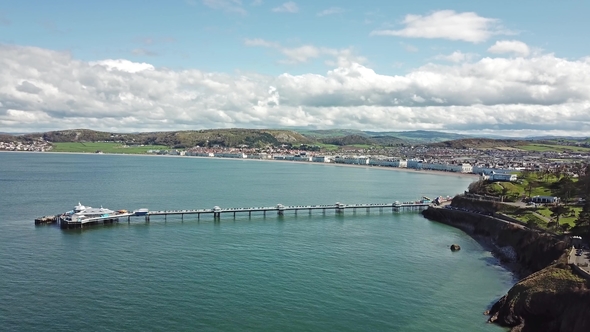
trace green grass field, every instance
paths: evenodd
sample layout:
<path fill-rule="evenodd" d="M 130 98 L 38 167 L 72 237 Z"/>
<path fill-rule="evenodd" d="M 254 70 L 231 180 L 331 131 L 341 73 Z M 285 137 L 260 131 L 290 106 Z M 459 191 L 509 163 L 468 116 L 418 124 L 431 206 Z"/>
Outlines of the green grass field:
<path fill-rule="evenodd" d="M 335 151 L 339 149 L 340 147 L 336 145 L 330 144 L 318 143 L 314 143 L 314 145 L 316 145 L 320 147 L 320 149 L 327 151 Z"/>
<path fill-rule="evenodd" d="M 149 150 L 163 150 L 168 149 L 168 147 L 159 145 L 133 146 L 125 146 L 119 143 L 105 142 L 65 142 L 61 143 L 53 143 L 53 148 L 50 152 L 67 152 L 90 153 L 95 153 L 98 151 L 105 153 L 128 154 L 145 154 Z"/>
<path fill-rule="evenodd" d="M 517 147 L 522 150 L 530 151 L 543 152 L 547 152 L 551 151 L 558 152 L 568 151 L 579 152 L 589 152 L 590 148 L 573 146 L 569 146 L 553 144 L 530 144 L 526 145 Z"/>

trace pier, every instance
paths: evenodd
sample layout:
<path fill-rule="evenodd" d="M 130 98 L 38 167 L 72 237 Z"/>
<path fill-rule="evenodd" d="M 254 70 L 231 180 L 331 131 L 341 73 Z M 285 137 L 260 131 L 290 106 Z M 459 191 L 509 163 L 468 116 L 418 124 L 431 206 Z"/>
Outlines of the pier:
<path fill-rule="evenodd" d="M 343 214 L 347 211 L 351 211 L 355 213 L 359 210 L 368 212 L 378 208 L 380 212 L 387 211 L 395 212 L 405 210 L 422 210 L 427 208 L 432 205 L 437 205 L 439 201 L 432 202 L 426 198 L 420 201 L 408 202 L 379 203 L 359 204 L 346 204 L 338 202 L 334 204 L 326 205 L 289 205 L 277 204 L 276 206 L 262 207 L 228 208 L 223 208 L 216 206 L 210 209 L 166 210 L 143 211 L 141 212 L 117 213 L 109 215 L 87 218 L 80 218 L 73 220 L 61 219 L 59 215 L 54 218 L 44 217 L 58 223 L 62 229 L 83 228 L 90 225 L 106 224 L 118 222 L 122 219 L 126 219 L 129 223 L 132 217 L 144 218 L 147 223 L 154 217 L 164 217 L 165 221 L 168 216 L 179 216 L 183 221 L 185 216 L 196 216 L 196 220 L 200 220 L 202 216 L 212 216 L 213 220 L 217 221 L 221 220 L 222 215 L 235 217 L 239 215 L 248 215 L 250 218 L 253 214 L 267 216 L 267 214 L 282 216 L 288 213 L 295 215 L 302 213 L 310 215 L 315 212 L 332 213 L 339 215 Z"/>

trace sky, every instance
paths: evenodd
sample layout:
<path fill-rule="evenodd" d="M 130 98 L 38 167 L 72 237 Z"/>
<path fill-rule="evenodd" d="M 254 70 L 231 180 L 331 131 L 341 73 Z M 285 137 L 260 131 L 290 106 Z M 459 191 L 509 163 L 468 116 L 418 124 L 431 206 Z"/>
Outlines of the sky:
<path fill-rule="evenodd" d="M 449 1 L 381 1 L 161 0 L 41 1 L 21 0 L 0 2 L 0 132 L 32 132 L 81 128 L 119 132 L 187 130 L 222 128 L 345 129 L 380 131 L 430 130 L 470 134 L 500 135 L 517 137 L 547 135 L 590 136 L 590 43 L 586 40 L 590 27 L 590 0 Z"/>

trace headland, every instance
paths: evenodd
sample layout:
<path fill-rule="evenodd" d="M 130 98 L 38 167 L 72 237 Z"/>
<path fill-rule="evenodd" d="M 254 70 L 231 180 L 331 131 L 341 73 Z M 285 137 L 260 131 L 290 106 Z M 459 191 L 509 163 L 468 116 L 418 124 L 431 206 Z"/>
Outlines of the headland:
<path fill-rule="evenodd" d="M 590 330 L 590 275 L 581 274 L 574 266 L 567 263 L 572 245 L 569 237 L 531 229 L 515 220 L 507 220 L 497 213 L 497 202 L 478 201 L 456 196 L 448 207 L 430 207 L 422 213 L 428 219 L 446 224 L 463 230 L 478 240 L 485 243 L 507 268 L 511 269 L 521 279 L 485 313 L 489 315 L 489 322 L 511 328 L 512 332 L 524 331 L 547 332 L 581 332 Z"/>

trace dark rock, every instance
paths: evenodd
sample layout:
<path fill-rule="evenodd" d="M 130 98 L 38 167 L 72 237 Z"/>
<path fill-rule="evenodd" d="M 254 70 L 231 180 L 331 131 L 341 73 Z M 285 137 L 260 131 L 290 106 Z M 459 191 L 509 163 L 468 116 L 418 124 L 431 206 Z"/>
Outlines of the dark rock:
<path fill-rule="evenodd" d="M 457 244 L 452 244 L 450 247 L 451 251 L 457 251 L 461 249 L 461 247 Z"/>

